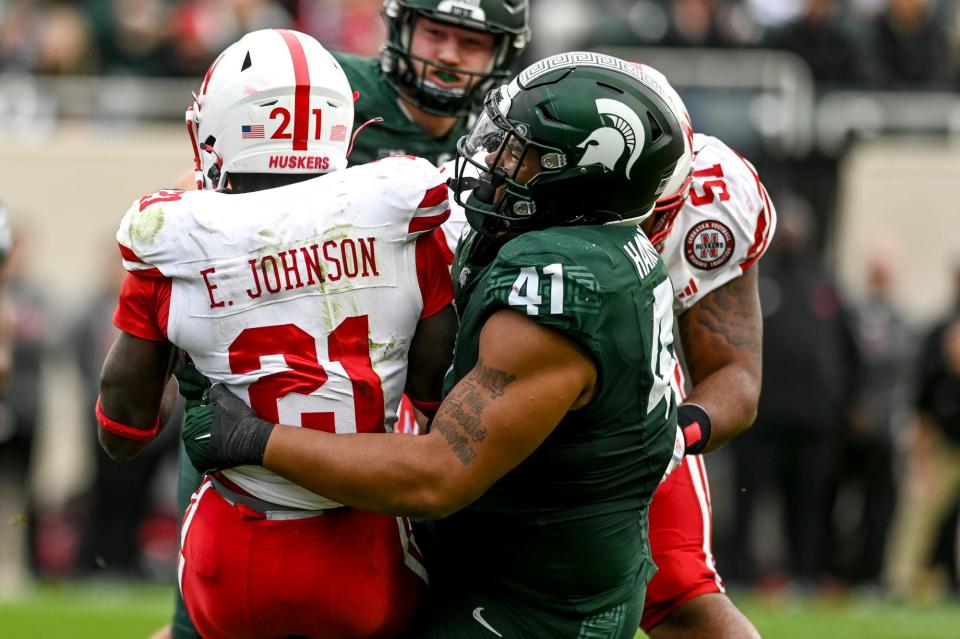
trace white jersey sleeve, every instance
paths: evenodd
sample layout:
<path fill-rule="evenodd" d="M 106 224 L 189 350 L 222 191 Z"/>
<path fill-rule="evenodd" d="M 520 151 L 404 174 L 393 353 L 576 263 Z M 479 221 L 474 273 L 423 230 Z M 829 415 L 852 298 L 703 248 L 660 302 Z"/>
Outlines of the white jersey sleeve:
<path fill-rule="evenodd" d="M 776 225 L 776 211 L 753 166 L 745 159 L 716 138 L 695 133 L 693 149 L 695 153 L 693 179 L 688 199 L 678 214 L 663 244 L 662 254 L 675 291 L 674 309 L 678 315 L 691 307 L 706 295 L 746 272 L 765 252 L 774 234 Z"/>
<path fill-rule="evenodd" d="M 361 183 L 370 182 L 372 190 L 382 193 L 384 201 L 392 215 L 404 215 L 412 211 L 412 216 L 408 224 L 409 237 L 415 237 L 439 227 L 449 217 L 450 211 L 446 181 L 447 176 L 442 174 L 441 170 L 422 158 L 411 156 L 391 156 L 381 160 L 356 167 L 357 180 Z M 375 188 L 384 183 L 391 184 L 389 188 Z"/>
<path fill-rule="evenodd" d="M 200 371 L 244 399 L 263 419 L 336 433 L 381 432 L 392 428 L 406 379 L 408 350 L 425 305 L 418 274 L 418 237 L 437 228 L 448 217 L 447 185 L 437 169 L 424 160 L 397 157 L 338 171 L 289 186 L 244 194 L 212 192 L 164 192 L 136 201 L 122 221 L 117 235 L 126 268 L 136 275 L 169 279 L 169 305 L 163 329 L 168 340 L 189 353 Z M 260 467 L 244 466 L 225 471 L 229 479 L 253 495 L 277 504 L 311 510 L 337 505 Z"/>
<path fill-rule="evenodd" d="M 146 195 L 133 202 L 122 219 L 116 237 L 120 250 L 124 268 L 131 273 L 152 277 L 169 275 L 160 272 L 156 265 L 175 262 L 175 239 L 179 234 L 178 223 L 181 217 L 176 214 L 168 215 L 171 207 L 180 207 L 184 192 L 176 190 L 165 190 L 152 194 Z"/>

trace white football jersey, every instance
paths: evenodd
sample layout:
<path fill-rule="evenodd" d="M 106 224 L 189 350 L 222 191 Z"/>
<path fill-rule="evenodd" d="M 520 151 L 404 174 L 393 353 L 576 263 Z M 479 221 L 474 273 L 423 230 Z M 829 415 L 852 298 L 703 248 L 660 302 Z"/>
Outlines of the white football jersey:
<path fill-rule="evenodd" d="M 408 349 L 425 304 L 417 272 L 417 236 L 437 228 L 448 215 L 447 191 L 443 176 L 428 162 L 418 158 L 395 157 L 335 172 L 290 186 L 243 194 L 213 192 L 162 192 L 136 201 L 124 217 L 117 235 L 127 270 L 169 279 L 169 306 L 165 330 L 167 339 L 190 354 L 198 369 L 214 382 L 224 383 L 266 420 L 339 433 L 378 432 L 392 428 L 405 383 Z M 249 493 L 274 503 L 302 509 L 321 509 L 337 505 L 258 466 L 242 466 L 225 471 L 225 476 Z"/>
<path fill-rule="evenodd" d="M 679 315 L 712 291 L 741 275 L 762 256 L 774 234 L 776 225 L 776 211 L 752 164 L 738 154 L 717 138 L 697 133 L 693 144 L 694 162 L 693 180 L 688 198 L 674 220 L 672 228 L 663 243 L 662 253 L 675 293 L 674 311 Z"/>

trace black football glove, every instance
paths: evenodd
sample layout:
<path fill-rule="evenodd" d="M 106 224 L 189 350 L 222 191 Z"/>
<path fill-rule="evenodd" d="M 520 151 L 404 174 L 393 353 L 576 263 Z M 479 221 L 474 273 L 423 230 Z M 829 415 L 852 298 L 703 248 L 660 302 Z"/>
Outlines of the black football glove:
<path fill-rule="evenodd" d="M 187 454 L 195 468 L 202 473 L 243 465 L 261 465 L 268 440 L 275 424 L 261 419 L 241 400 L 220 383 L 210 387 L 207 403 L 197 402 L 187 410 L 184 426 L 181 432 Z"/>
<path fill-rule="evenodd" d="M 187 401 L 185 406 L 188 411 L 193 406 L 205 402 L 205 395 L 209 390 L 211 385 L 209 379 L 198 371 L 189 355 L 184 351 L 173 374 L 177 380 L 180 394 Z"/>

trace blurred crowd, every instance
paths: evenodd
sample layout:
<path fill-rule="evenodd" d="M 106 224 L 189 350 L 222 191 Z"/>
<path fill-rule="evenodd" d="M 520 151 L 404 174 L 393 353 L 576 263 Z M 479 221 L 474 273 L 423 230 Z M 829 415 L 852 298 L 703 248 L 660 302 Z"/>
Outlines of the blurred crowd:
<path fill-rule="evenodd" d="M 780 49 L 794 53 L 808 64 L 819 87 L 837 86 L 888 89 L 947 90 L 959 87 L 960 17 L 956 0 L 533 0 L 532 19 L 538 34 L 527 55 L 539 58 L 543 47 L 569 50 L 594 46 L 753 47 Z M 290 26 L 311 34 L 331 48 L 374 55 L 385 32 L 379 16 L 381 0 L 1 0 L 0 5 L 0 71 L 18 70 L 47 74 L 121 74 L 194 77 L 202 74 L 215 54 L 245 31 L 266 27 Z"/>
<path fill-rule="evenodd" d="M 731 582 L 777 591 L 786 587 L 808 593 L 858 588 L 902 600 L 936 601 L 957 588 L 957 513 L 960 497 L 960 250 L 951 258 L 952 296 L 947 314 L 929 326 L 915 326 L 893 300 L 900 262 L 908 257 L 899 253 L 893 237 L 878 244 L 868 257 L 863 293 L 855 297 L 843 290 L 815 245 L 816 219 L 805 199 L 791 193 L 776 194 L 779 218 L 777 235 L 761 265 L 759 286 L 764 323 L 762 391 L 755 425 L 718 454 L 729 463 L 729 479 L 716 489 L 729 493 L 715 496 L 715 513 L 728 509 L 726 525 L 717 524 L 715 539 L 722 574 Z"/>
<path fill-rule="evenodd" d="M 958 4 L 953 0 L 609 0 L 599 3 L 576 0 L 542 1 L 534 4 L 534 16 L 539 12 L 544 18 L 533 23 L 542 26 L 539 42 L 563 49 L 596 45 L 780 49 L 795 54 L 807 63 L 819 88 L 849 87 L 879 89 L 949 90 L 960 86 L 957 64 L 960 40 L 957 18 Z M 595 11 L 596 4 L 606 5 L 607 11 Z M 543 39 L 543 29 L 550 30 L 550 37 Z"/>
<path fill-rule="evenodd" d="M 120 74 L 144 76 L 202 76 L 216 54 L 247 31 L 270 27 L 291 27 L 313 34 L 331 48 L 374 54 L 385 33 L 380 17 L 381 0 L 2 0 L 0 4 L 0 70 L 16 70 L 47 74 Z"/>

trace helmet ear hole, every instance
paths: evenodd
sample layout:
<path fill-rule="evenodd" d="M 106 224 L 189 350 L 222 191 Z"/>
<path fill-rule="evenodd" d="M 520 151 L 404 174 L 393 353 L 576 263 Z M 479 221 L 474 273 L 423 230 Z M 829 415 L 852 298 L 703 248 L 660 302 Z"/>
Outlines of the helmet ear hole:
<path fill-rule="evenodd" d="M 651 142 L 655 142 L 660 139 L 663 134 L 663 130 L 660 125 L 657 121 L 653 114 L 648 111 L 647 114 L 647 118 L 650 125 L 650 130 Z"/>
<path fill-rule="evenodd" d="M 543 115 L 545 119 L 555 122 L 560 122 L 560 120 L 552 110 L 552 106 L 548 103 L 545 103 L 540 106 L 540 110 Z"/>

